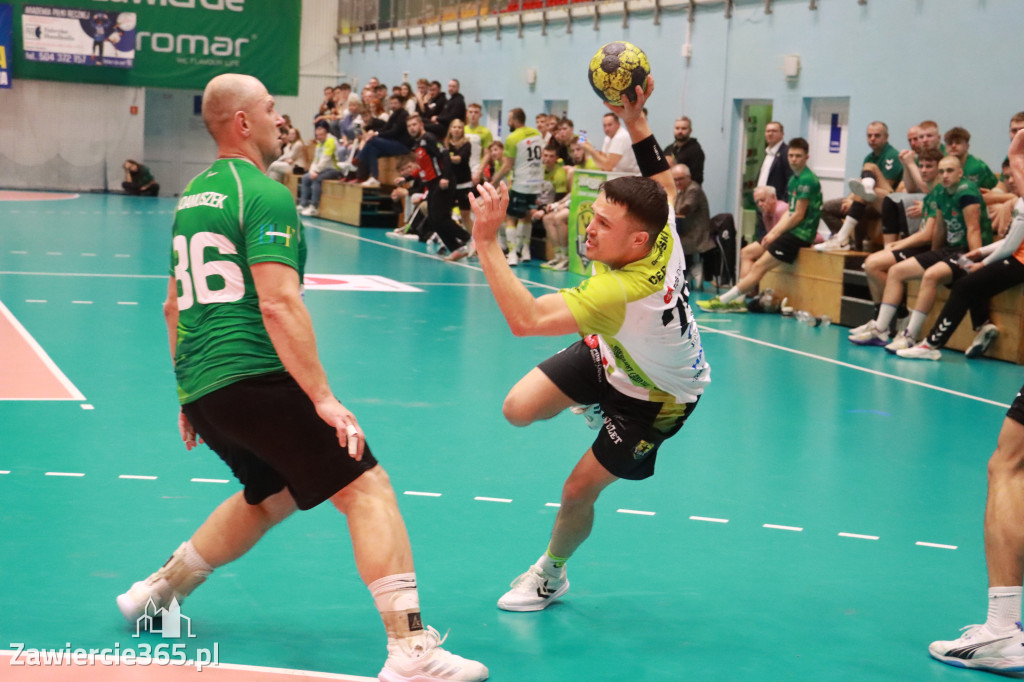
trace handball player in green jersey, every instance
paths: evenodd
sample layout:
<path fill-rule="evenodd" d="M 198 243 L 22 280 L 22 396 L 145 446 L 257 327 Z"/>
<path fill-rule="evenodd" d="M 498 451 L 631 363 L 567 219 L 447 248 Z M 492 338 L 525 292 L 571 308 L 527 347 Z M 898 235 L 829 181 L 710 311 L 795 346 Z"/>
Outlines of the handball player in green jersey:
<path fill-rule="evenodd" d="M 202 117 L 219 150 L 216 162 L 192 180 L 182 194 L 174 218 L 170 283 L 164 308 L 181 405 L 179 428 L 187 449 L 205 441 L 231 469 L 244 488 L 224 501 L 158 571 L 116 598 L 123 616 L 132 624 L 151 606 L 157 610 L 182 601 L 217 568 L 243 556 L 267 531 L 298 509 L 307 510 L 328 500 L 346 516 L 359 574 L 369 589 L 386 628 L 388 656 L 378 678 L 386 682 L 487 679 L 487 668 L 441 649 L 438 632 L 422 623 L 409 539 L 388 476 L 373 457 L 356 417 L 335 398 L 318 357 L 310 316 L 302 300 L 302 276 L 306 251 L 301 222 L 288 189 L 264 175 L 267 166 L 278 154 L 278 127 L 283 123 L 272 98 L 259 80 L 248 76 L 227 73 L 211 80 L 203 94 Z"/>

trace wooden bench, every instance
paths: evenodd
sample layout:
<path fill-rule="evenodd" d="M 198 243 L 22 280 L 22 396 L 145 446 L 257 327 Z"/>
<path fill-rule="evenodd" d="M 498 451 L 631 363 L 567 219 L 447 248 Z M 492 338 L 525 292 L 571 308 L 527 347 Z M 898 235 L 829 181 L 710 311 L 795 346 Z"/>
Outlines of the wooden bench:
<path fill-rule="evenodd" d="M 356 226 L 360 226 L 361 208 L 363 197 L 363 188 L 357 183 L 347 183 L 337 180 L 326 180 L 322 182 L 322 190 L 319 208 L 319 215 L 323 218 Z"/>
<path fill-rule="evenodd" d="M 819 252 L 811 248 L 802 248 L 794 264 L 784 264 L 766 274 L 760 282 L 760 290 L 773 289 L 779 298 L 788 298 L 787 304 L 797 310 L 804 310 L 818 316 L 827 316 L 834 322 L 843 323 L 842 304 L 844 293 L 844 270 L 848 269 L 846 260 L 855 259 L 860 262 L 868 253 L 853 251 Z"/>
<path fill-rule="evenodd" d="M 851 318 L 849 300 L 850 283 L 867 253 L 854 251 L 818 252 L 810 248 L 803 248 L 794 264 L 780 266 L 765 275 L 760 284 L 761 291 L 771 288 L 779 298 L 785 297 L 795 310 L 805 310 L 817 316 L 826 315 L 835 322 L 849 326 L 857 326 L 866 320 L 862 313 L 857 318 Z M 990 303 L 991 319 L 1001 332 L 985 356 L 1024 365 L 1024 348 L 1020 345 L 1024 335 L 1024 285 L 1018 285 L 994 297 Z M 969 316 L 965 316 L 947 345 L 948 349 L 963 351 L 969 346 L 975 335 Z M 923 327 L 923 333 L 927 333 L 934 324 L 949 295 L 949 287 L 939 287 L 934 304 Z M 908 304 L 912 309 L 919 287 L 919 280 L 907 283 Z"/>

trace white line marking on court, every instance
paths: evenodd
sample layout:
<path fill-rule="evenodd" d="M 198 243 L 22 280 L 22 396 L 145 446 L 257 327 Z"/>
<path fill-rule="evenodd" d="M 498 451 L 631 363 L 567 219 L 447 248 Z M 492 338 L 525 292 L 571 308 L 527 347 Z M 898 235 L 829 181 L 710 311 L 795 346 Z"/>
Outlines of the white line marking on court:
<path fill-rule="evenodd" d="M 487 497 L 478 496 L 473 498 L 474 500 L 481 501 L 495 502 L 506 503 L 510 503 L 513 501 L 512 499 Z"/>
<path fill-rule="evenodd" d="M 47 300 L 41 299 L 28 299 L 24 301 L 27 303 L 47 303 Z"/>
<path fill-rule="evenodd" d="M 545 504 L 545 506 L 550 507 L 560 508 L 560 503 L 555 503 L 549 502 Z"/>
<path fill-rule="evenodd" d="M 0 470 L 0 475 L 4 475 L 12 473 L 9 471 L 11 470 L 2 470 L 1 472 Z"/>
<path fill-rule="evenodd" d="M 46 472 L 45 475 L 47 476 L 62 477 L 83 477 L 86 475 L 84 473 L 62 472 Z"/>
<path fill-rule="evenodd" d="M 621 508 L 616 510 L 618 514 L 619 513 L 637 515 L 650 516 L 654 516 L 656 512 L 650 511 L 633 510 Z"/>
<path fill-rule="evenodd" d="M 85 397 L 59 368 L 19 321 L 14 316 L 0 300 L 0 316 L 5 317 L 15 330 L 36 354 L 38 359 L 48 368 L 51 373 L 68 392 L 72 400 L 84 401 Z"/>
<path fill-rule="evenodd" d="M 954 550 L 958 549 L 958 547 L 953 545 L 942 544 L 932 543 L 919 541 L 914 544 L 920 546 L 936 548 Z"/>
<path fill-rule="evenodd" d="M 108 278 L 158 279 L 164 280 L 168 280 L 168 275 L 120 274 L 94 273 L 76 273 L 42 272 L 6 271 L 0 271 L 0 275 L 18 275 L 33 276 L 56 277 L 85 277 Z"/>
<path fill-rule="evenodd" d="M 933 390 L 968 399 L 1004 408 L 1010 408 L 1008 404 L 937 386 L 860 366 L 819 355 L 744 336 L 737 333 L 706 328 L 702 330 L 749 342 L 843 367 Z"/>
<path fill-rule="evenodd" d="M 81 409 L 86 410 L 93 410 L 95 409 L 93 405 L 85 403 L 84 403 L 80 405 Z"/>
<path fill-rule="evenodd" d="M 720 523 L 728 523 L 728 519 L 724 519 L 711 517 L 695 516 L 690 516 L 689 518 L 690 520 L 707 522 Z"/>
<path fill-rule="evenodd" d="M 436 497 L 440 497 L 443 495 L 440 493 L 433 492 L 413 491 L 404 491 L 405 495 L 415 496 Z"/>
<path fill-rule="evenodd" d="M 83 257 L 94 257 L 98 255 L 95 253 L 86 253 L 84 252 L 80 254 Z"/>
<path fill-rule="evenodd" d="M 841 537 L 845 537 L 857 539 L 874 540 L 878 540 L 879 536 L 866 535 L 842 532 L 840 532 L 837 534 Z"/>
<path fill-rule="evenodd" d="M 157 476 L 141 475 L 129 475 L 123 474 L 118 477 L 120 479 L 145 480 L 157 480 Z"/>
<path fill-rule="evenodd" d="M 27 255 L 28 251 L 18 250 L 11 250 L 10 252 L 11 254 L 22 255 Z"/>
<path fill-rule="evenodd" d="M 763 524 L 763 528 L 800 532 L 804 530 L 802 527 L 798 527 L 782 525 L 770 524 Z"/>
<path fill-rule="evenodd" d="M 79 300 L 73 300 L 72 303 L 75 304 L 84 304 L 82 305 L 89 304 L 93 304 L 93 301 Z"/>
<path fill-rule="evenodd" d="M 192 482 L 205 483 L 213 483 L 226 484 L 230 482 L 229 480 L 225 479 L 219 479 L 197 478 L 193 478 L 189 480 Z"/>
<path fill-rule="evenodd" d="M 122 305 L 129 306 L 138 305 L 138 302 L 132 301 L 118 301 L 117 303 L 118 305 Z"/>
<path fill-rule="evenodd" d="M 46 252 L 46 255 L 53 256 L 59 256 L 63 255 L 62 252 Z"/>
<path fill-rule="evenodd" d="M 130 254 L 114 254 L 114 257 L 117 258 L 130 258 Z"/>
<path fill-rule="evenodd" d="M 341 236 L 389 248 L 440 262 L 444 262 L 442 258 L 420 251 L 363 237 L 328 227 L 304 221 L 304 225 L 316 229 Z M 560 287 L 520 278 L 523 283 L 557 291 Z M 460 261 L 447 264 L 460 267 L 482 272 L 482 268 Z"/>

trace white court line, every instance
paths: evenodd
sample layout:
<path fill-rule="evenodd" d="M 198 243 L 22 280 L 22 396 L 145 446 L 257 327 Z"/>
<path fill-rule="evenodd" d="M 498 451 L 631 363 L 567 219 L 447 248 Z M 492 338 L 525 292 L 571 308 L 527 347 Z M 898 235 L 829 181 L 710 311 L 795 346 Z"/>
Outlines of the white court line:
<path fill-rule="evenodd" d="M 117 304 L 120 305 L 131 306 L 138 305 L 138 302 L 132 301 L 118 301 Z"/>
<path fill-rule="evenodd" d="M 616 510 L 618 514 L 619 513 L 636 515 L 653 516 L 655 515 L 655 512 L 651 511 L 634 510 L 621 508 Z"/>
<path fill-rule="evenodd" d="M 11 250 L 10 253 L 12 254 L 23 255 L 27 255 L 28 251 L 18 250 Z"/>
<path fill-rule="evenodd" d="M 72 400 L 84 401 L 85 397 L 59 368 L 42 348 L 0 300 L 0 316 L 5 317 L 14 329 L 31 348 L 39 359 L 70 395 Z"/>
<path fill-rule="evenodd" d="M 0 470 L 0 475 L 4 475 L 12 473 L 9 471 L 11 470 Z"/>
<path fill-rule="evenodd" d="M 874 540 L 878 540 L 879 536 L 866 535 L 842 532 L 840 532 L 837 534 L 841 537 L 845 537 L 857 539 Z"/>
<path fill-rule="evenodd" d="M 115 259 L 116 258 L 131 258 L 130 254 L 114 254 Z"/>
<path fill-rule="evenodd" d="M 89 404 L 84 404 L 84 403 L 80 405 L 81 409 L 86 410 L 93 410 L 95 409 L 93 405 Z"/>
<path fill-rule="evenodd" d="M 225 479 L 217 479 L 197 478 L 193 478 L 189 480 L 192 482 L 207 483 L 213 483 L 226 484 L 230 482 L 229 480 Z"/>
<path fill-rule="evenodd" d="M 93 273 L 66 273 L 54 272 L 0 271 L 0 275 L 14 275 L 33 276 L 56 277 L 85 277 L 108 278 L 158 279 L 163 280 L 167 280 L 169 275 L 119 274 Z"/>
<path fill-rule="evenodd" d="M 120 479 L 145 480 L 157 480 L 157 476 L 139 475 L 129 475 L 123 474 L 118 477 Z"/>
<path fill-rule="evenodd" d="M 83 477 L 86 475 L 84 473 L 62 472 L 46 472 L 45 475 L 47 476 L 62 477 Z"/>
<path fill-rule="evenodd" d="M 510 503 L 513 501 L 512 499 L 487 497 L 478 496 L 473 498 L 474 500 L 481 501 L 495 502 L 506 503 Z"/>
<path fill-rule="evenodd" d="M 784 525 L 768 524 L 763 524 L 763 528 L 783 530 L 798 532 L 802 532 L 804 529 L 801 527 L 788 526 Z"/>
<path fill-rule="evenodd" d="M 266 679 L 265 674 L 304 678 L 314 680 L 330 680 L 338 682 L 377 682 L 377 678 L 373 678 L 335 673 L 301 670 L 297 669 L 279 668 L 226 663 L 206 666 L 204 670 L 222 669 L 258 673 L 264 674 L 259 679 Z M 0 657 L 12 658 L 17 652 L 10 650 L 0 650 Z M 68 657 L 69 665 L 78 665 L 73 663 L 71 657 Z M 121 661 L 125 660 L 122 655 Z"/>
<path fill-rule="evenodd" d="M 954 550 L 958 549 L 958 547 L 953 545 L 942 544 L 932 543 L 919 541 L 914 544 L 920 546 L 936 548 Z"/>
<path fill-rule="evenodd" d="M 84 252 L 80 254 L 83 257 L 94 257 L 98 255 L 95 253 L 86 253 Z"/>
<path fill-rule="evenodd" d="M 707 522 L 722 523 L 728 523 L 728 519 L 724 519 L 711 517 L 695 516 L 690 516 L 689 518 L 690 520 Z"/>
<path fill-rule="evenodd" d="M 405 495 L 415 496 L 436 497 L 440 497 L 443 495 L 440 493 L 431 492 L 415 491 L 404 491 Z"/>
<path fill-rule="evenodd" d="M 743 336 L 737 333 L 707 328 L 702 328 L 698 325 L 702 330 L 749 342 L 843 367 L 894 380 L 924 388 L 1008 409 L 1010 405 L 949 389 L 852 364 L 823 356 Z"/>
<path fill-rule="evenodd" d="M 560 508 L 560 503 L 555 503 L 549 502 L 545 504 L 545 506 L 550 507 Z"/>
<path fill-rule="evenodd" d="M 24 301 L 27 303 L 47 303 L 47 300 L 41 299 L 28 299 Z"/>
<path fill-rule="evenodd" d="M 86 304 L 90 305 L 93 304 L 93 301 L 77 300 L 73 300 L 72 303 L 75 304 Z"/>

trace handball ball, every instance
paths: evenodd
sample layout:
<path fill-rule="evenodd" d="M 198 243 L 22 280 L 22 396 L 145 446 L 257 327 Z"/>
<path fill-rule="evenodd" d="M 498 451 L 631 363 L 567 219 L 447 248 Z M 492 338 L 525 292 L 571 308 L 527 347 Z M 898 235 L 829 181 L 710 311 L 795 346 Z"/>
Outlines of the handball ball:
<path fill-rule="evenodd" d="M 620 106 L 623 94 L 632 102 L 636 100 L 635 87 L 639 85 L 646 88 L 646 81 L 650 71 L 649 61 L 645 53 L 635 45 L 624 41 L 616 41 L 607 44 L 600 48 L 590 61 L 588 71 L 588 78 L 595 92 L 604 100 L 613 105 Z"/>

